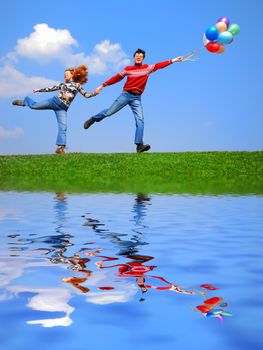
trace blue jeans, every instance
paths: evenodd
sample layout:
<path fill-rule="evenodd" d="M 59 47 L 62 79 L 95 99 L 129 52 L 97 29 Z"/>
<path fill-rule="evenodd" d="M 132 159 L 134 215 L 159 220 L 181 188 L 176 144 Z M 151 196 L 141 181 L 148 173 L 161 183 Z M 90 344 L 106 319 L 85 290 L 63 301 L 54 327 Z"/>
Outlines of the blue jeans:
<path fill-rule="evenodd" d="M 26 96 L 24 100 L 25 105 L 32 109 L 39 110 L 52 110 L 55 112 L 57 120 L 58 126 L 58 131 L 56 143 L 59 146 L 64 145 L 65 147 L 66 143 L 67 119 L 67 107 L 60 99 L 55 96 L 52 98 L 39 102 L 33 101 L 30 97 Z"/>
<path fill-rule="evenodd" d="M 144 122 L 143 111 L 141 103 L 141 95 L 137 96 L 133 95 L 126 91 L 123 91 L 122 93 L 114 102 L 109 108 L 102 111 L 96 115 L 91 118 L 95 121 L 98 122 L 114 114 L 124 107 L 128 104 L 131 108 L 134 115 L 136 127 L 135 138 L 135 144 L 142 144 L 143 142 Z"/>

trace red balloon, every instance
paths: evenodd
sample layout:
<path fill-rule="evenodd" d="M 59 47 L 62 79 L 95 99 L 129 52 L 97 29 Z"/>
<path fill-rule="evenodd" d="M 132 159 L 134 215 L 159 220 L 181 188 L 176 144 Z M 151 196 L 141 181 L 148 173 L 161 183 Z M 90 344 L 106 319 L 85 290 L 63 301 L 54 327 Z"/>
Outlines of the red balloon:
<path fill-rule="evenodd" d="M 221 45 L 217 42 L 208 42 L 206 46 L 206 48 L 209 52 L 216 53 L 218 50 L 219 52 L 220 46 Z"/>

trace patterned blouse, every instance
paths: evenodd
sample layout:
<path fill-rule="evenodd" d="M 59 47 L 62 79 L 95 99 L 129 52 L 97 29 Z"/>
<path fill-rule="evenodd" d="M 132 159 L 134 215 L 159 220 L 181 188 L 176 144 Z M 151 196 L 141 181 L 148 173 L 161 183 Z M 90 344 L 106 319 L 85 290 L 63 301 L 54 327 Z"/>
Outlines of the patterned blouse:
<path fill-rule="evenodd" d="M 72 102 L 79 91 L 85 98 L 89 98 L 95 96 L 93 93 L 89 93 L 85 91 L 82 87 L 80 83 L 78 83 L 71 81 L 73 82 L 63 82 L 57 85 L 50 87 L 39 89 L 35 89 L 35 92 L 50 92 L 60 90 L 60 91 L 57 95 L 58 99 L 59 98 L 68 108 Z"/>

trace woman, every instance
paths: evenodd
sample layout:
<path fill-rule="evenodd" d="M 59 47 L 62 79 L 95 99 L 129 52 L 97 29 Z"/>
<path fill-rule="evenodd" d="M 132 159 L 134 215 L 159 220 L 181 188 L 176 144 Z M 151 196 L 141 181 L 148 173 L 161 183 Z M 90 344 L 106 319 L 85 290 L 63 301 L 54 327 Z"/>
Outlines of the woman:
<path fill-rule="evenodd" d="M 84 64 L 76 68 L 71 67 L 65 70 L 64 77 L 65 81 L 55 86 L 39 89 L 33 89 L 33 92 L 49 92 L 59 90 L 61 91 L 55 96 L 49 99 L 39 102 L 34 101 L 28 96 L 23 100 L 14 100 L 12 103 L 17 106 L 27 106 L 32 109 L 41 110 L 53 110 L 56 115 L 58 126 L 58 131 L 57 138 L 56 142 L 57 146 L 55 153 L 61 154 L 65 153 L 66 141 L 67 119 L 67 110 L 79 91 L 84 97 L 88 98 L 92 97 L 96 95 L 96 93 L 87 93 L 82 87 L 83 84 L 87 82 L 87 68 Z"/>

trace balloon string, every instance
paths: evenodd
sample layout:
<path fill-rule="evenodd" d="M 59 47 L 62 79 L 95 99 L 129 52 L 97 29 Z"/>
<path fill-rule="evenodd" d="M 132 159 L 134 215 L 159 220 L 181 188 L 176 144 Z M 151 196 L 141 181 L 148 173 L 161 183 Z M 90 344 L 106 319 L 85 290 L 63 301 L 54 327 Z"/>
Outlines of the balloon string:
<path fill-rule="evenodd" d="M 201 48 L 198 48 L 183 56 L 182 55 L 182 60 L 183 62 L 188 61 L 195 61 L 200 58 L 196 56 L 200 53 L 199 52 L 203 49 L 203 47 L 199 47 Z"/>

